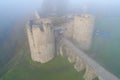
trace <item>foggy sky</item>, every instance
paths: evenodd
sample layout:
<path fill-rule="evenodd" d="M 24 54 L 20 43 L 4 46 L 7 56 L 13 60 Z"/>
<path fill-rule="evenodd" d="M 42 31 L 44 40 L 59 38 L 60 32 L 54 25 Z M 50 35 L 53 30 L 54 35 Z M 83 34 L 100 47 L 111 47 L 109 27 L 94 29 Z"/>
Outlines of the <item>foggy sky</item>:
<path fill-rule="evenodd" d="M 33 10 L 40 9 L 43 0 L 0 0 L 0 17 L 9 17 L 14 18 L 18 16 L 26 14 L 30 12 L 32 13 L 33 12 L 35 11 Z M 91 8 L 94 8 L 92 9 L 97 8 L 94 10 L 100 11 L 100 13 L 103 9 L 103 12 L 109 9 L 110 10 L 108 11 L 113 10 L 113 12 L 117 12 L 118 11 L 120 12 L 118 8 L 120 7 L 120 0 L 69 0 L 69 2 L 65 4 L 69 4 L 69 8 L 72 9 L 81 8 L 81 6 L 79 5 L 87 4 L 85 5 L 92 6 Z M 49 1 L 51 0 L 47 0 Z"/>
<path fill-rule="evenodd" d="M 2 12 L 4 12 L 8 10 L 8 12 L 11 8 L 11 10 L 15 10 L 20 11 L 21 9 L 24 10 L 28 11 L 33 10 L 37 8 L 40 8 L 43 0 L 0 0 L 0 12 L 4 11 Z M 120 7 L 119 3 L 120 5 L 120 0 L 69 0 L 70 2 L 69 1 L 71 9 L 73 7 L 79 7 L 79 4 L 87 4 L 87 5 L 91 4 L 96 6 L 96 7 L 100 6 L 98 7 L 108 7 L 108 6 L 112 8 L 113 7 Z"/>

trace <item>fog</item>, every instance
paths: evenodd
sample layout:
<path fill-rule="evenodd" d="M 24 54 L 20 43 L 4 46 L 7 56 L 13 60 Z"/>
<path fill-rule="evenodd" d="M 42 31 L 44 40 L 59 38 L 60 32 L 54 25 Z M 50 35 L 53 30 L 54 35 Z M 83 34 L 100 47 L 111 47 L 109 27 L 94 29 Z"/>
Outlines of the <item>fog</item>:
<path fill-rule="evenodd" d="M 3 20 L 7 20 L 9 16 L 9 19 L 14 19 L 14 18 L 16 19 L 29 13 L 33 13 L 35 9 L 41 10 L 41 8 L 43 0 L 0 0 L 0 18 Z M 118 9 L 120 6 L 119 4 L 120 2 L 119 0 L 67 0 L 67 4 L 66 2 L 65 5 L 68 5 L 69 10 L 73 11 L 72 12 L 76 10 L 78 11 L 83 7 L 81 6 L 87 5 L 88 7 L 88 11 L 94 14 L 98 14 L 96 13 L 99 12 L 102 14 L 105 12 L 111 15 L 113 15 L 109 13 L 115 13 L 113 14 L 118 15 L 117 13 L 119 12 L 120 14 L 120 11 L 117 11 L 120 9 Z M 46 6 L 49 7 L 49 5 Z M 64 9 L 64 6 L 63 7 Z"/>
<path fill-rule="evenodd" d="M 22 40 L 21 37 L 20 37 L 13 32 L 14 28 L 18 28 L 16 32 L 17 34 L 18 30 L 20 34 L 20 29 L 17 27 L 22 27 L 19 25 L 15 25 L 23 22 L 31 16 L 33 16 L 35 10 L 37 10 L 39 11 L 41 16 L 45 13 L 45 14 L 47 13 L 42 10 L 43 6 L 44 6 L 49 9 L 47 11 L 52 11 L 51 7 L 49 4 L 54 5 L 52 4 L 58 5 L 61 6 L 57 11 L 63 13 L 62 15 L 73 14 L 79 14 L 85 11 L 83 11 L 84 6 L 87 6 L 86 10 L 86 14 L 87 13 L 94 15 L 97 18 L 101 18 L 99 21 L 98 19 L 97 27 L 98 25 L 101 30 L 101 34 L 102 32 L 102 30 L 109 33 L 111 34 L 111 37 L 107 39 L 107 38 L 104 39 L 102 38 L 103 41 L 101 41 L 100 45 L 102 45 L 101 47 L 94 47 L 99 49 L 98 50 L 99 51 L 100 51 L 104 48 L 103 45 L 101 44 L 106 44 L 106 42 L 110 41 L 112 41 L 108 43 L 112 43 L 114 45 L 110 45 L 111 49 L 109 47 L 109 45 L 107 46 L 108 50 L 107 49 L 106 50 L 107 54 L 104 58 L 103 60 L 107 58 L 105 57 L 110 57 L 106 62 L 106 64 L 108 60 L 114 60 L 114 63 L 114 64 L 118 66 L 114 67 L 110 67 L 109 70 L 113 71 L 116 75 L 120 75 L 120 70 L 118 70 L 118 67 L 120 67 L 120 65 L 118 61 L 117 60 L 120 60 L 119 55 L 120 50 L 119 49 L 120 45 L 119 40 L 120 42 L 119 30 L 120 30 L 119 26 L 120 20 L 120 0 L 67 0 L 57 0 L 57 1 L 57 4 L 56 4 L 52 1 L 56 1 L 56 0 L 47 0 L 45 1 L 50 1 L 46 3 L 48 4 L 47 5 L 41 5 L 43 4 L 43 0 L 0 0 L 0 68 L 6 63 L 8 62 L 10 58 L 9 56 L 13 57 L 11 56 L 17 52 L 14 52 L 14 51 L 16 47 L 17 40 L 21 41 Z M 107 28 L 104 29 L 101 29 L 101 25 L 102 26 L 107 26 Z M 10 38 L 18 37 L 14 40 L 10 39 Z M 113 63 L 109 63 L 107 66 L 111 65 Z M 96 55 L 104 55 L 104 51 L 103 54 L 99 54 Z M 103 61 L 99 59 L 101 58 L 96 57 L 101 61 L 101 62 Z M 62 3 L 62 1 L 64 2 L 65 1 L 67 3 Z M 96 36 L 99 37 L 101 40 L 101 36 Z M 11 40 L 13 43 L 13 44 L 10 42 Z M 105 20 L 107 22 L 105 23 L 104 23 Z M 92 50 L 95 51 L 97 52 L 97 50 Z M 11 35 L 14 34 L 15 36 Z M 113 43 L 112 42 L 115 42 L 115 44 Z M 10 49 L 10 51 L 8 50 L 7 49 Z M 113 51 L 108 51 L 109 50 L 111 50 Z M 107 18 L 107 19 L 104 18 L 108 17 Z M 104 20 L 103 23 L 102 20 L 103 20 Z M 117 46 L 115 45 L 116 43 L 117 45 Z M 114 59 L 116 57 L 116 61 L 115 59 Z M 6 60 L 6 61 L 3 60 L 7 59 Z M 116 69 L 116 70 L 113 69 L 117 68 Z M 110 28 L 108 28 L 109 27 L 110 25 Z M 114 54 L 114 57 L 113 59 L 113 57 Z M 49 14 L 48 12 L 47 14 Z M 112 23 L 113 21 L 113 25 Z M 15 42 L 16 40 L 16 44 Z M 7 44 L 7 48 L 6 47 Z M 103 58 L 103 56 L 101 57 Z M 111 18 L 113 19 L 110 19 Z M 110 23 L 112 24 L 109 24 Z"/>
<path fill-rule="evenodd" d="M 9 34 L 10 30 L 14 27 L 12 26 L 16 26 L 14 25 L 16 24 L 20 21 L 25 19 L 29 16 L 34 13 L 35 10 L 41 6 L 42 1 L 40 0 L 0 0 L 0 39 L 4 39 L 2 38 L 6 35 Z"/>
<path fill-rule="evenodd" d="M 15 19 L 25 15 L 26 14 L 33 12 L 34 12 L 35 9 L 40 7 L 42 2 L 39 0 L 1 0 L 0 3 L 0 17 L 3 17 L 0 19 L 5 19 L 9 18 L 10 19 L 14 19 L 15 17 Z"/>
<path fill-rule="evenodd" d="M 9 37 L 10 32 L 13 28 L 13 26 L 20 21 L 22 21 L 27 18 L 31 15 L 33 15 L 35 10 L 41 11 L 39 12 L 42 13 L 47 13 L 43 11 L 42 12 L 42 8 L 43 0 L 0 0 L 0 39 L 1 43 L 3 43 L 2 40 L 3 42 L 8 35 Z M 120 4 L 119 6 L 120 1 L 118 0 L 65 0 L 67 1 L 63 0 L 58 0 L 56 4 L 53 2 L 57 0 L 47 0 L 50 1 L 46 3 L 49 5 L 43 5 L 48 8 L 49 7 L 51 8 L 49 4 L 59 5 L 59 6 L 62 5 L 62 6 L 63 7 L 59 8 L 58 13 L 62 10 L 60 9 L 66 9 L 62 12 L 64 13 L 64 11 L 68 14 L 78 14 L 83 12 L 83 6 L 86 5 L 87 7 L 87 13 L 89 13 L 95 16 L 96 17 L 120 17 L 120 9 L 119 11 Z M 52 9 L 48 9 L 49 12 Z M 62 3 L 62 1 L 65 2 L 67 3 Z M 66 7 L 68 8 L 65 8 Z"/>

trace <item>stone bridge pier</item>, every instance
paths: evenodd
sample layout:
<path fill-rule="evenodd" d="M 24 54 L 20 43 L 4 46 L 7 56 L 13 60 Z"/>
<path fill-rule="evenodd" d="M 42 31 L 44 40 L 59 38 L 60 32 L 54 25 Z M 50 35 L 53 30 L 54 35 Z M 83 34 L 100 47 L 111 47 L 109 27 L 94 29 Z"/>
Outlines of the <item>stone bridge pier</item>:
<path fill-rule="evenodd" d="M 92 70 L 87 66 L 86 65 L 86 70 L 84 75 L 84 79 L 87 80 L 92 80 L 96 78 L 98 76 L 92 71 L 94 70 Z"/>
<path fill-rule="evenodd" d="M 84 62 L 83 61 L 78 58 L 80 57 L 76 57 L 76 61 L 74 65 L 74 67 L 78 72 L 84 70 L 85 70 L 86 66 Z"/>

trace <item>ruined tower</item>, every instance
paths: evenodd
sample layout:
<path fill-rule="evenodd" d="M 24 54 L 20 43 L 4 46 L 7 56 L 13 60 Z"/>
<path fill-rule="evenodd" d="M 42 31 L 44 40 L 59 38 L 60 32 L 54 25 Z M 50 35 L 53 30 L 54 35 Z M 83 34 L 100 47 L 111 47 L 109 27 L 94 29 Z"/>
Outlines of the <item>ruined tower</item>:
<path fill-rule="evenodd" d="M 32 60 L 35 61 L 43 63 L 50 61 L 54 56 L 55 51 L 54 40 L 54 36 L 52 28 L 51 30 L 52 26 L 50 25 L 50 21 L 48 20 L 34 20 L 29 21 L 26 25 L 26 27 L 28 38 L 30 49 Z"/>
<path fill-rule="evenodd" d="M 91 45 L 93 32 L 94 28 L 94 17 L 90 15 L 86 14 L 84 14 L 80 16 L 75 16 L 74 19 L 74 23 L 73 36 L 73 40 L 75 40 L 83 50 L 88 50 L 89 49 Z"/>

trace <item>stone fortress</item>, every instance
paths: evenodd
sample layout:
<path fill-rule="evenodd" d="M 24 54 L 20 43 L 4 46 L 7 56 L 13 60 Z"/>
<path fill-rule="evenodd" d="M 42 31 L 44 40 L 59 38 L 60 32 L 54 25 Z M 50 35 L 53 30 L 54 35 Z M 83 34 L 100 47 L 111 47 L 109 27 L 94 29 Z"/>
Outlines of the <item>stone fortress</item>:
<path fill-rule="evenodd" d="M 97 79 L 102 80 L 119 80 L 118 78 L 104 68 L 87 55 L 83 52 L 86 50 L 90 49 L 92 42 L 92 38 L 94 27 L 95 20 L 94 16 L 88 14 L 74 15 L 70 15 L 58 17 L 53 17 L 41 18 L 38 12 L 36 11 L 35 13 L 36 19 L 30 20 L 26 23 L 26 29 L 31 55 L 32 60 L 37 62 L 44 63 L 48 62 L 53 59 L 56 55 L 59 55 L 67 57 L 68 61 L 73 64 L 74 68 L 75 69 L 79 72 L 80 71 L 85 70 L 84 79 L 87 80 L 93 80 L 97 78 Z"/>
<path fill-rule="evenodd" d="M 54 58 L 55 54 L 56 53 L 57 53 L 55 49 L 57 49 L 57 44 L 58 46 L 59 41 L 61 38 L 63 36 L 69 39 L 75 43 L 79 45 L 79 47 L 83 49 L 84 50 L 86 50 L 90 48 L 92 37 L 92 35 L 94 27 L 94 17 L 90 15 L 86 14 L 73 16 L 67 16 L 51 18 L 43 18 L 42 20 L 36 11 L 36 20 L 30 20 L 27 24 L 27 31 L 29 43 L 31 52 L 31 56 L 33 60 L 39 62 L 43 63 L 47 62 L 53 58 Z"/>
<path fill-rule="evenodd" d="M 35 11 L 36 20 L 31 20 L 26 23 L 26 29 L 31 55 L 32 60 L 37 62 L 44 63 L 45 63 L 51 60 L 57 55 L 59 55 L 67 57 L 68 61 L 73 64 L 74 64 L 74 68 L 79 72 L 80 71 L 85 70 L 84 79 L 87 80 L 92 80 L 96 78 L 96 77 L 100 80 L 119 80 L 118 78 L 108 71 L 101 66 L 88 56 L 84 53 L 84 51 L 89 49 L 92 43 L 92 37 L 94 28 L 94 24 L 95 20 L 94 21 L 94 16 L 87 14 L 75 15 L 71 15 L 59 17 L 53 17 L 45 18 L 41 18 L 37 11 L 36 13 Z"/>

